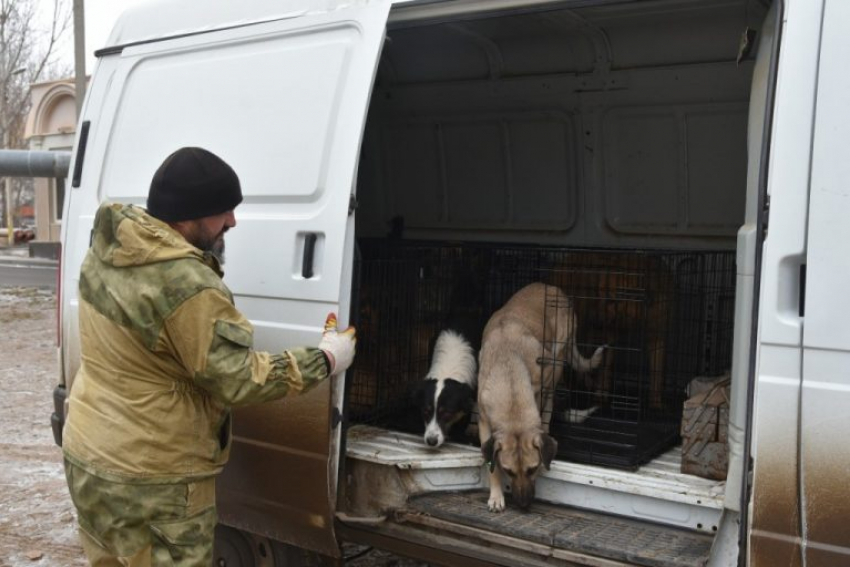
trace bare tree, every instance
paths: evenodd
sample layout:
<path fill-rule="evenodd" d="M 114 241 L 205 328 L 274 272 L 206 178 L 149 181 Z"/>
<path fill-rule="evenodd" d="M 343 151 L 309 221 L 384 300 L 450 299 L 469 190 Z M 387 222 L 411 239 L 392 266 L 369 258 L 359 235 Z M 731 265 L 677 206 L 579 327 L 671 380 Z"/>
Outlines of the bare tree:
<path fill-rule="evenodd" d="M 24 131 L 27 115 L 30 109 L 30 84 L 55 77 L 57 72 L 68 71 L 56 61 L 57 46 L 71 28 L 71 8 L 69 0 L 52 0 L 52 17 L 47 21 L 38 17 L 38 0 L 0 0 L 0 141 L 4 148 L 25 148 Z M 33 183 L 22 180 L 13 184 L 16 195 L 12 196 L 12 209 L 19 200 L 15 198 L 30 189 Z M 4 196 L 4 215 L 0 224 L 5 225 L 6 198 Z"/>

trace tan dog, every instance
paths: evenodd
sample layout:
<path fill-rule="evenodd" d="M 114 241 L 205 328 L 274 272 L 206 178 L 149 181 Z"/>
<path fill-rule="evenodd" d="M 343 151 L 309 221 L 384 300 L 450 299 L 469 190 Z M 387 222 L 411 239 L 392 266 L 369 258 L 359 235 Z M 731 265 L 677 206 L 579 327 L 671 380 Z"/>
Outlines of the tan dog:
<path fill-rule="evenodd" d="M 522 289 L 491 317 L 485 328 L 479 359 L 479 434 L 483 454 L 490 467 L 490 495 L 487 506 L 494 512 L 504 511 L 505 502 L 499 468 L 510 479 L 514 501 L 525 510 L 534 498 L 534 482 L 542 464 L 548 469 L 557 451 L 557 442 L 547 434 L 554 390 L 563 373 L 563 364 L 567 361 L 577 372 L 588 372 L 599 365 L 603 356 L 603 347 L 598 348 L 591 359 L 584 358 L 575 346 L 576 323 L 571 301 L 559 288 L 536 282 Z"/>

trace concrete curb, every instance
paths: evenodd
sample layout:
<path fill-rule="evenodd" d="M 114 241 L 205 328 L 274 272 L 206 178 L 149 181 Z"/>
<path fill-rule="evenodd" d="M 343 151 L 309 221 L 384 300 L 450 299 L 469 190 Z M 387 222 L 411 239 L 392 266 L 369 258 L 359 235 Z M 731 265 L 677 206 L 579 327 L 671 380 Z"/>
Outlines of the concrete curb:
<path fill-rule="evenodd" d="M 0 256 L 0 265 L 8 266 L 11 265 L 39 266 L 50 267 L 58 267 L 59 261 L 51 259 L 10 256 Z"/>

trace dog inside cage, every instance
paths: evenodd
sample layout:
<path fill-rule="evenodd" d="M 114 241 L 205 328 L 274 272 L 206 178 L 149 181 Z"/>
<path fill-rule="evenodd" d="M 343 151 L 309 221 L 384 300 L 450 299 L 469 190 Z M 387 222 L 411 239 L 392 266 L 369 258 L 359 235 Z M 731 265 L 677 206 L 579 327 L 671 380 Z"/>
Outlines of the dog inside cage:
<path fill-rule="evenodd" d="M 439 405 L 431 390 L 432 407 L 423 408 L 423 383 L 433 378 L 435 388 L 467 396 L 463 383 L 474 392 L 475 376 L 428 376 L 447 367 L 433 361 L 435 343 L 454 328 L 471 350 L 462 350 L 456 361 L 470 361 L 469 352 L 476 356 L 487 321 L 525 287 L 537 283 L 546 284 L 544 316 L 568 328 L 548 325 L 537 362 L 543 387 L 538 401 L 545 427 L 558 442 L 558 458 L 634 469 L 677 442 L 687 383 L 696 376 L 720 374 L 730 367 L 735 273 L 733 251 L 689 251 L 578 249 L 462 243 L 438 243 L 363 238 L 359 243 L 357 294 L 358 353 L 347 393 L 348 420 L 418 434 L 429 446 L 425 408 L 436 414 Z M 457 398 L 444 414 L 454 431 L 445 430 L 445 440 L 463 443 L 478 443 L 473 431 L 460 432 L 476 410 L 466 410 Z M 556 380 L 543 381 L 544 375 L 558 376 Z M 598 358 L 597 364 L 576 364 Z"/>

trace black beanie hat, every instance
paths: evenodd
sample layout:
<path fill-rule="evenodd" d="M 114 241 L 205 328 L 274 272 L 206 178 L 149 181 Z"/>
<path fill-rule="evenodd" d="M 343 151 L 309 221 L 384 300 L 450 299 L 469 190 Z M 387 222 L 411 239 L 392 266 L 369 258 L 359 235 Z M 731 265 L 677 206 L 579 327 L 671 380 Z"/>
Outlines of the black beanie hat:
<path fill-rule="evenodd" d="M 240 182 L 234 170 L 218 156 L 204 149 L 195 147 L 185 147 L 176 151 L 166 158 L 154 175 L 150 187 L 147 202 L 148 213 L 165 222 L 191 220 L 219 214 L 232 210 L 242 201 Z"/>

